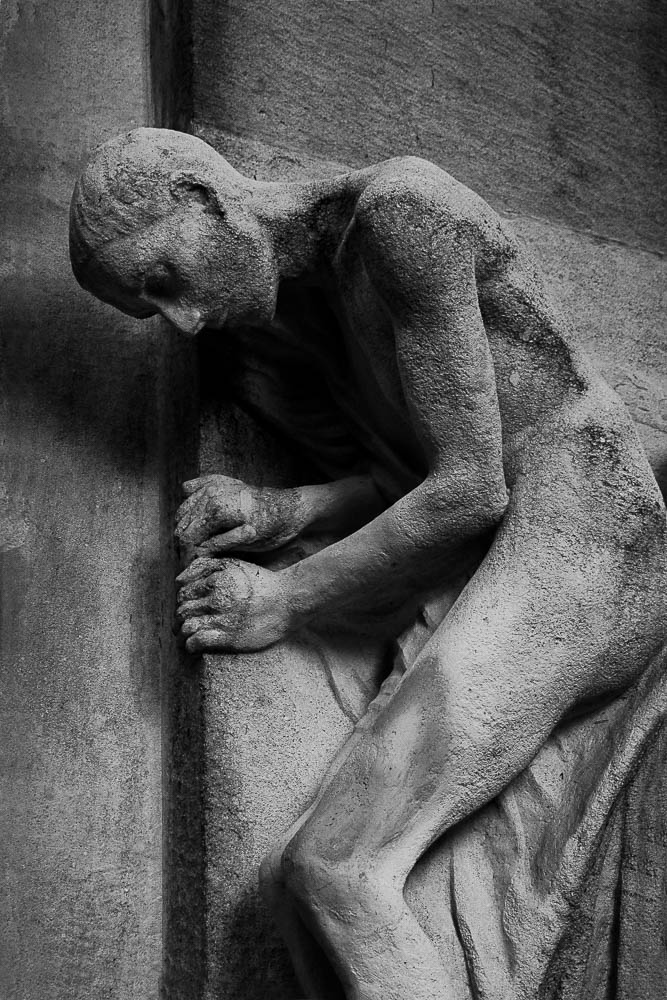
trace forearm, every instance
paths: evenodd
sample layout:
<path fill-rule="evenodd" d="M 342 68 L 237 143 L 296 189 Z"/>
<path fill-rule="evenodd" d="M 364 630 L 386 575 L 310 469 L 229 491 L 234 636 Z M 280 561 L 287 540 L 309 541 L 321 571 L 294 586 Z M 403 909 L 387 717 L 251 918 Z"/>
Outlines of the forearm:
<path fill-rule="evenodd" d="M 183 484 L 187 498 L 179 509 L 176 519 L 176 536 L 183 550 L 191 555 L 218 555 L 230 552 L 266 552 L 287 545 L 300 535 L 311 533 L 344 536 L 375 517 L 386 505 L 371 476 L 356 476 L 329 483 L 290 488 L 256 487 L 221 474 L 212 474 Z"/>
<path fill-rule="evenodd" d="M 347 609 L 354 613 L 399 606 L 409 598 L 427 589 L 461 569 L 462 563 L 485 542 L 502 517 L 507 502 L 505 493 L 465 502 L 428 480 L 351 535 L 281 572 L 284 586 L 296 625 L 328 619 Z"/>
<path fill-rule="evenodd" d="M 300 491 L 304 525 L 303 533 L 335 533 L 341 536 L 346 535 L 371 521 L 386 508 L 386 502 L 379 492 L 371 476 L 354 476 L 328 483 L 302 487 Z"/>

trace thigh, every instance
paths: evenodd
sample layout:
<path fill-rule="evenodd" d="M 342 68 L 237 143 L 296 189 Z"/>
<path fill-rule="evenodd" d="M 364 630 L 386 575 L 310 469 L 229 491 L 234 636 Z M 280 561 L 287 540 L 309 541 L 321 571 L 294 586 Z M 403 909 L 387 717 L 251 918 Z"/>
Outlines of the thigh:
<path fill-rule="evenodd" d="M 658 610 L 663 582 L 659 580 L 658 562 L 638 568 L 628 547 L 619 543 L 618 525 L 610 524 L 602 505 L 594 518 L 585 481 L 560 500 L 537 480 L 521 484 L 514 492 L 510 511 L 481 566 L 389 700 L 373 717 L 328 783 L 300 831 L 321 859 L 335 865 L 360 855 L 399 878 L 405 877 L 421 853 L 443 832 L 498 794 L 531 760 L 557 724 L 574 706 L 624 688 L 640 673 L 660 638 Z"/>

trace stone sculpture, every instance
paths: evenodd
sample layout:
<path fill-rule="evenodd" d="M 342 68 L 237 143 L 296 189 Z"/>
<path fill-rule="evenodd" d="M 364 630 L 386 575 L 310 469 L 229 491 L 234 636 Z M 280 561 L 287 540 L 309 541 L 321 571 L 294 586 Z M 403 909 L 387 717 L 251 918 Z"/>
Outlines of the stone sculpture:
<path fill-rule="evenodd" d="M 307 996 L 363 1000 L 564 996 L 564 941 L 598 933 L 594 917 L 583 925 L 582 890 L 605 851 L 615 803 L 658 727 L 665 706 L 660 653 L 665 639 L 665 510 L 633 425 L 622 404 L 577 350 L 525 250 L 487 203 L 430 163 L 411 157 L 394 159 L 329 180 L 294 184 L 261 183 L 242 176 L 201 139 L 165 130 L 140 129 L 100 147 L 77 185 L 71 205 L 71 255 L 75 275 L 85 289 L 134 317 L 161 315 L 189 336 L 210 327 L 228 339 L 230 355 L 252 360 L 247 399 L 310 452 L 322 482 L 291 490 L 260 490 L 220 474 L 191 481 L 176 530 L 192 561 L 181 577 L 179 615 L 189 651 L 262 649 L 298 628 L 371 631 L 397 640 L 393 668 L 334 762 L 312 806 L 266 861 L 261 874 Z M 427 932 L 403 896 L 405 882 L 416 863 L 435 843 L 446 858 L 448 926 Z M 335 537 L 330 544 L 298 549 L 320 533 Z M 270 569 L 262 553 L 284 554 Z M 578 990 L 588 973 L 580 960 Z"/>

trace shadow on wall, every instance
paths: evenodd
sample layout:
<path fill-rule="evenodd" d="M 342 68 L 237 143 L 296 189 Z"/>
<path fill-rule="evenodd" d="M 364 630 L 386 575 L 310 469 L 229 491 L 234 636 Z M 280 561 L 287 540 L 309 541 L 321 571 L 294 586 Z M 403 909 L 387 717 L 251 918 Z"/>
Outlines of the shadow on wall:
<path fill-rule="evenodd" d="M 0 399 L 8 439 L 6 505 L 12 513 L 10 539 L 23 535 L 26 543 L 5 553 L 1 645 L 6 672 L 13 678 L 8 713 L 30 706 L 25 745 L 17 743 L 17 760 L 42 746 L 32 730 L 37 694 L 45 712 L 40 724 L 54 732 L 67 764 L 98 751 L 97 728 L 119 731 L 117 765 L 124 774 L 134 774 L 142 811 L 159 804 L 159 748 L 161 728 L 167 762 L 165 817 L 165 873 L 166 943 L 178 939 L 189 960 L 181 976 L 184 997 L 202 981 L 201 940 L 204 912 L 202 901 L 201 743 L 198 672 L 179 652 L 171 630 L 174 610 L 176 557 L 172 533 L 180 482 L 193 474 L 197 460 L 197 385 L 195 346 L 159 320 L 135 321 L 96 301 L 76 285 L 67 256 L 67 209 L 44 203 L 23 212 L 17 198 L 0 250 L 0 273 L 4 274 L 2 383 Z M 104 767 L 95 770 L 98 801 L 113 800 L 119 784 L 105 785 Z M 121 828 L 109 838 L 126 835 Z"/>
<path fill-rule="evenodd" d="M 63 588 L 69 593 L 70 613 L 63 618 L 61 643 L 97 622 L 101 637 L 116 633 L 119 643 L 128 628 L 134 653 L 127 655 L 131 691 L 143 716 L 160 710 L 160 659 L 154 655 L 166 611 L 160 567 L 161 510 L 159 381 L 168 343 L 155 323 L 140 331 L 137 324 L 100 308 L 61 279 L 47 277 L 29 288 L 20 278 L 9 290 L 5 305 L 4 371 L 1 395 L 12 452 L 5 463 L 7 506 L 26 526 L 28 540 L 23 551 L 28 575 L 38 572 L 42 581 L 32 599 L 44 603 L 47 614 L 60 605 Z M 14 629 L 7 629 L 6 642 L 21 635 Z M 40 654 L 48 660 L 55 652 L 44 647 Z M 130 622 L 122 622 L 129 606 Z"/>
<path fill-rule="evenodd" d="M 21 421 L 28 430 L 34 423 L 36 434 L 50 434 L 65 451 L 83 450 L 93 465 L 111 466 L 124 475 L 144 476 L 148 471 L 158 434 L 158 402 L 156 390 L 159 366 L 165 352 L 165 331 L 152 322 L 140 331 L 138 323 L 93 303 L 93 299 L 80 300 L 85 293 L 64 293 L 60 283 L 41 285 L 36 295 L 24 287 L 9 291 L 5 323 L 10 334 L 6 339 L 4 396 L 11 417 Z"/>
<path fill-rule="evenodd" d="M 275 923 L 254 891 L 247 894 L 243 901 L 237 904 L 224 938 L 224 953 L 221 957 L 221 964 L 226 968 L 229 984 L 234 987 L 236 1000 L 254 1000 L 258 997 L 300 997 L 302 992 L 296 979 L 291 961 L 282 939 L 277 935 Z M 248 940 L 262 942 L 261 960 L 252 967 L 248 968 Z"/>

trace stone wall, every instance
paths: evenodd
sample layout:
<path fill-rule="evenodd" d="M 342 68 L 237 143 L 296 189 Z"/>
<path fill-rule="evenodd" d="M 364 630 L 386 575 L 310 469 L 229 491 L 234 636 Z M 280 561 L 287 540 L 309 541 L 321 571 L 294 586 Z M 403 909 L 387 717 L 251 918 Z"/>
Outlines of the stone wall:
<path fill-rule="evenodd" d="M 92 300 L 74 283 L 66 256 L 67 209 L 73 180 L 91 148 L 108 136 L 148 121 L 194 127 L 244 171 L 272 179 L 322 173 L 409 152 L 433 159 L 509 215 L 538 257 L 587 348 L 631 408 L 658 476 L 667 479 L 664 317 L 663 85 L 664 11 L 654 2 L 464 3 L 335 0 L 327 4 L 156 0 L 150 5 L 36 1 L 0 7 L 1 133 L 3 155 L 1 436 L 5 447 L 0 495 L 2 781 L 0 995 L 8 1000 L 156 997 L 161 977 L 162 879 L 166 871 L 166 995 L 173 999 L 296 997 L 287 957 L 256 894 L 257 861 L 309 798 L 331 752 L 351 725 L 298 642 L 252 656 L 181 662 L 171 631 L 175 561 L 170 531 L 178 484 L 197 462 L 196 377 L 190 348 L 158 323 L 136 324 Z M 292 482 L 293 462 L 224 402 L 211 375 L 215 353 L 204 339 L 199 352 L 205 383 L 200 465 L 264 482 Z M 655 846 L 636 845 L 638 875 L 652 892 Z M 161 757 L 164 752 L 168 795 L 163 822 Z M 663 836 L 658 810 L 644 824 Z"/>
<path fill-rule="evenodd" d="M 194 0 L 193 38 L 195 47 L 193 107 L 196 120 L 244 137 L 302 153 L 359 166 L 393 155 L 411 153 L 432 159 L 500 209 L 548 219 L 649 248 L 664 249 L 665 217 L 664 63 L 665 15 L 662 5 L 649 0 L 612 0 L 604 5 L 585 0 L 446 2 L 442 0 L 333 0 L 328 4 L 294 0 L 266 6 L 240 1 Z"/>
<path fill-rule="evenodd" d="M 2 373 L 0 395 L 3 452 L 0 497 L 1 638 L 0 697 L 0 996 L 5 1000 L 148 1000 L 158 995 L 161 974 L 162 888 L 161 672 L 167 674 L 175 643 L 170 630 L 173 605 L 173 477 L 181 477 L 177 421 L 189 425 L 180 398 L 179 377 L 188 360 L 177 337 L 158 323 L 134 323 L 80 290 L 70 271 L 67 240 L 69 200 L 75 178 L 92 148 L 111 135 L 151 120 L 147 9 L 141 4 L 34 0 L 0 6 L 0 136 L 2 188 L 0 239 Z"/>
<path fill-rule="evenodd" d="M 603 7 L 575 0 L 568 3 L 480 4 L 334 2 L 318 6 L 295 0 L 270 8 L 236 0 L 223 5 L 194 0 L 193 34 L 193 127 L 242 171 L 266 180 L 319 175 L 409 152 L 435 160 L 509 217 L 541 263 L 554 294 L 566 308 L 578 338 L 631 409 L 663 490 L 667 484 L 667 350 L 664 339 L 664 211 L 660 180 L 664 166 L 660 96 L 664 17 L 654 3 L 623 0 Z M 257 865 L 270 845 L 301 811 L 316 787 L 331 748 L 343 738 L 349 723 L 298 642 L 260 654 L 205 658 L 202 677 L 204 845 L 202 934 L 208 963 L 203 996 L 255 1000 L 268 994 L 289 1000 L 299 996 L 278 938 L 257 895 Z M 221 401 L 209 376 L 202 421 L 202 471 L 222 471 L 261 483 L 290 482 L 291 464 Z M 633 876 L 646 889 L 656 854 L 653 846 Z M 205 340 L 200 346 L 202 370 L 213 371 L 216 354 Z"/>
<path fill-rule="evenodd" d="M 324 7 L 291 0 L 269 10 L 236 0 L 224 5 L 198 0 L 194 4 L 193 114 L 198 129 L 212 127 L 227 134 L 239 153 L 247 141 L 264 143 L 266 162 L 282 156 L 359 166 L 395 155 L 416 154 L 433 160 L 513 219 L 520 234 L 532 245 L 555 291 L 566 306 L 580 336 L 642 426 L 643 439 L 659 471 L 667 460 L 664 319 L 665 193 L 663 179 L 667 164 L 664 50 L 667 16 L 652 0 L 618 0 L 600 7 L 582 0 L 542 3 L 444 3 L 434 0 L 406 5 L 390 0 L 379 4 L 338 0 Z"/>

